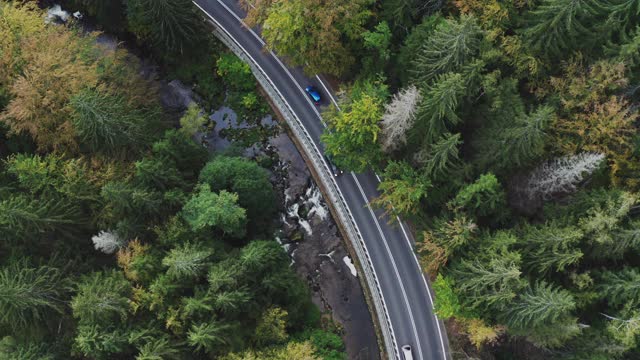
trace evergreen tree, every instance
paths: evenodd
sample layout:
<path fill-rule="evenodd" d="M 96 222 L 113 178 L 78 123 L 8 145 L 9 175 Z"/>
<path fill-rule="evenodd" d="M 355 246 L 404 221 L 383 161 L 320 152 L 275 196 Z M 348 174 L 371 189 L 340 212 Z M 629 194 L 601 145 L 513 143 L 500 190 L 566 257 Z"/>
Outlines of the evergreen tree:
<path fill-rule="evenodd" d="M 63 275 L 58 269 L 45 265 L 37 267 L 32 267 L 23 260 L 10 263 L 0 269 L 0 323 L 16 335 L 28 329 L 46 323 L 55 314 L 61 315 L 65 309 L 65 305 L 67 288 Z"/>
<path fill-rule="evenodd" d="M 0 359 L 25 360 L 55 360 L 55 353 L 51 351 L 51 345 L 43 343 L 18 343 L 14 337 L 10 336 L 6 336 L 0 340 Z"/>
<path fill-rule="evenodd" d="M 437 27 L 434 33 L 428 38 L 415 57 L 413 65 L 414 82 L 419 83 L 428 83 L 438 75 L 458 70 L 479 52 L 483 33 L 474 17 L 463 15 L 459 20 L 447 19 Z"/>
<path fill-rule="evenodd" d="M 578 155 L 561 157 L 544 163 L 534 170 L 530 175 L 525 190 L 530 198 L 535 198 L 539 196 L 545 199 L 549 199 L 552 195 L 560 193 L 570 193 L 575 191 L 577 185 L 587 176 L 597 169 L 605 158 L 604 155 L 596 153 L 584 153 Z"/>
<path fill-rule="evenodd" d="M 640 15 L 640 1 L 636 0 L 612 0 L 610 1 L 605 1 L 599 5 L 603 7 L 605 12 L 609 14 L 609 21 L 624 32 L 630 29 L 634 26 L 638 24 L 638 18 Z"/>
<path fill-rule="evenodd" d="M 135 162 L 135 182 L 143 188 L 154 188 L 160 191 L 166 191 L 173 188 L 186 186 L 178 169 L 173 164 L 162 159 L 152 158 L 150 159 L 143 159 Z"/>
<path fill-rule="evenodd" d="M 426 176 L 430 179 L 434 179 L 445 175 L 453 171 L 459 164 L 459 147 L 462 143 L 460 134 L 453 134 L 447 133 L 439 140 L 427 151 L 422 151 L 416 155 L 416 160 L 423 164 L 423 170 Z"/>
<path fill-rule="evenodd" d="M 245 235 L 247 222 L 245 210 L 237 205 L 238 198 L 237 194 L 232 193 L 222 190 L 218 194 L 211 192 L 209 185 L 204 184 L 199 186 L 197 191 L 185 205 L 182 211 L 182 216 L 192 228 L 194 230 L 198 230 L 212 227 L 221 230 L 223 233 L 233 237 L 240 238 Z"/>
<path fill-rule="evenodd" d="M 126 0 L 127 10 L 127 18 L 130 30 L 141 40 L 151 39 L 159 51 L 167 51 L 182 53 L 190 45 L 202 39 L 198 36 L 201 29 L 199 17 L 193 4 L 187 0 Z"/>
<path fill-rule="evenodd" d="M 106 324 L 112 322 L 118 322 L 118 319 L 123 319 L 127 317 L 129 308 L 129 300 L 132 290 L 131 286 L 121 273 L 114 270 L 112 271 L 105 271 L 95 272 L 82 278 L 77 286 L 77 294 L 73 299 L 71 305 L 74 317 L 84 324 Z"/>
<path fill-rule="evenodd" d="M 203 350 L 207 352 L 214 352 L 217 348 L 218 345 L 225 345 L 227 342 L 226 337 L 229 330 L 229 325 L 214 321 L 214 322 L 196 324 L 192 326 L 188 333 L 188 344 L 196 348 L 196 350 Z"/>
<path fill-rule="evenodd" d="M 416 117 L 415 124 L 410 133 L 410 144 L 414 146 L 422 143 L 428 146 L 441 136 L 448 130 L 452 130 L 454 126 L 459 124 L 463 121 L 456 112 L 465 90 L 464 84 L 464 80 L 461 74 L 452 73 L 448 73 L 443 75 L 438 76 L 435 82 L 422 91 L 424 95 L 423 101 L 418 106 Z"/>
<path fill-rule="evenodd" d="M 444 1 L 440 0 L 416 1 L 418 0 L 386 0 L 382 2 L 384 18 L 396 29 L 406 29 L 411 27 L 416 19 L 419 19 L 420 14 L 426 13 L 427 14 L 434 13 L 443 6 Z"/>
<path fill-rule="evenodd" d="M 503 309 L 509 305 L 523 285 L 518 261 L 512 256 L 498 256 L 487 260 L 486 262 L 480 259 L 468 260 L 461 260 L 453 269 L 453 273 L 458 291 L 463 295 L 464 300 L 476 308 L 480 308 L 491 306 L 496 309 Z"/>
<path fill-rule="evenodd" d="M 640 302 L 640 271 L 630 267 L 625 267 L 621 270 L 617 271 L 603 271 L 598 275 L 599 281 L 597 287 L 600 293 L 606 298 L 607 302 L 613 306 L 621 306 L 625 304 L 629 304 L 637 306 Z"/>
<path fill-rule="evenodd" d="M 230 291 L 220 292 L 216 294 L 214 302 L 214 308 L 219 311 L 226 315 L 241 313 L 248 310 L 245 306 L 250 303 L 252 299 L 249 291 L 244 288 L 243 289 Z"/>
<path fill-rule="evenodd" d="M 124 245 L 124 241 L 116 234 L 112 232 L 106 231 L 102 231 L 97 235 L 92 237 L 92 241 L 96 250 L 99 250 L 107 254 L 112 254 Z"/>
<path fill-rule="evenodd" d="M 545 130 L 555 119 L 554 109 L 548 106 L 542 106 L 531 114 L 522 116 L 516 120 L 514 126 L 504 131 L 503 140 L 504 146 L 501 152 L 508 159 L 505 164 L 514 165 L 520 167 L 529 164 L 532 160 L 536 160 L 544 154 L 544 149 L 547 137 Z"/>
<path fill-rule="evenodd" d="M 558 272 L 564 272 L 566 268 L 573 265 L 577 265 L 584 255 L 579 247 L 579 242 L 584 236 L 583 232 L 574 226 L 564 227 L 552 222 L 539 227 L 527 226 L 522 230 L 521 237 L 521 241 L 523 248 L 523 255 L 528 268 L 541 274 L 545 274 L 552 270 Z"/>
<path fill-rule="evenodd" d="M 212 251 L 204 249 L 197 245 L 187 243 L 171 250 L 162 261 L 162 264 L 167 267 L 167 274 L 173 278 L 182 279 L 196 278 L 204 274 L 209 264 L 208 259 L 212 254 Z"/>
<path fill-rule="evenodd" d="M 562 58 L 564 52 L 573 50 L 581 45 L 592 42 L 597 35 L 593 26 L 598 16 L 602 11 L 598 2 L 591 0 L 545 0 L 541 5 L 530 13 L 531 25 L 524 30 L 523 34 L 530 48 L 536 52 L 543 54 L 549 58 L 553 57 Z"/>
<path fill-rule="evenodd" d="M 182 357 L 179 349 L 174 346 L 166 335 L 159 338 L 151 340 L 147 342 L 139 348 L 139 354 L 135 358 L 135 360 L 180 360 Z"/>
<path fill-rule="evenodd" d="M 252 233 L 257 234 L 269 228 L 276 210 L 276 201 L 273 186 L 269 180 L 270 174 L 256 163 L 240 157 L 232 157 L 218 156 L 204 166 L 200 174 L 200 182 L 208 184 L 213 191 L 225 190 L 238 194 L 238 204 L 246 210 L 248 222 L 252 224 Z"/>
<path fill-rule="evenodd" d="M 86 357 L 90 357 L 99 360 L 108 360 L 113 358 L 115 354 L 127 353 L 129 349 L 128 339 L 128 335 L 125 330 L 116 327 L 108 324 L 92 324 L 88 325 L 82 325 L 78 327 L 74 341 L 74 349 Z"/>
<path fill-rule="evenodd" d="M 79 225 L 83 222 L 78 208 L 60 199 L 31 199 L 23 195 L 14 195 L 3 201 L 0 201 L 0 233 L 4 233 L 7 238 L 12 238 L 24 239 L 29 237 L 33 233 L 40 233 L 56 231 L 67 233 L 73 230 L 73 225 Z"/>
<path fill-rule="evenodd" d="M 71 98 L 70 104 L 73 110 L 72 120 L 76 135 L 80 144 L 85 146 L 92 152 L 97 153 L 102 152 L 110 155 L 123 153 L 123 149 L 136 150 L 143 148 L 149 141 L 154 132 L 153 122 L 158 114 L 137 109 L 128 104 L 126 98 L 121 95 L 114 95 L 94 90 L 84 90 Z"/>
<path fill-rule="evenodd" d="M 183 178 L 188 179 L 195 179 L 201 169 L 205 164 L 208 158 L 207 150 L 195 142 L 184 133 L 177 130 L 167 130 L 162 138 L 152 145 L 152 150 L 153 158 L 172 164 L 182 173 Z"/>
<path fill-rule="evenodd" d="M 506 312 L 507 323 L 513 327 L 523 329 L 534 328 L 544 326 L 556 326 L 558 322 L 562 322 L 566 321 L 576 307 L 573 297 L 568 291 L 559 288 L 555 288 L 551 285 L 544 282 L 541 282 L 532 287 L 527 288 L 508 308 Z"/>
<path fill-rule="evenodd" d="M 495 175 L 490 173 L 482 175 L 473 183 L 462 188 L 457 194 L 454 199 L 448 203 L 449 208 L 458 210 L 463 209 L 473 215 L 482 216 L 486 216 L 497 213 L 503 212 L 506 205 L 506 196 L 502 187 Z"/>

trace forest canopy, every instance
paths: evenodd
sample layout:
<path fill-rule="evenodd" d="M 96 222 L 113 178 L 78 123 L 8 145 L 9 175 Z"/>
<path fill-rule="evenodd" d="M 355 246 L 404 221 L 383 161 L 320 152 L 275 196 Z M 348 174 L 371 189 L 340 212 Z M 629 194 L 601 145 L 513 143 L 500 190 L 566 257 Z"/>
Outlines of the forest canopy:
<path fill-rule="evenodd" d="M 263 24 L 267 46 L 299 63 L 296 56 L 314 58 L 321 52 L 324 64 L 310 63 L 306 71 L 337 75 L 342 85 L 338 109 L 332 106 L 323 113 L 329 127 L 323 137 L 328 154 L 345 170 L 362 171 L 372 167 L 382 178 L 379 197 L 372 204 L 409 221 L 414 226 L 422 266 L 434 282 L 437 314 L 447 320 L 453 353 L 485 358 L 630 359 L 640 357 L 640 299 L 634 289 L 640 269 L 638 194 L 640 184 L 638 114 L 640 99 L 640 0 L 553 0 L 525 1 L 465 0 L 447 1 L 382 0 L 375 2 L 350 2 L 352 16 L 334 17 L 330 11 L 317 16 L 332 17 L 312 32 L 301 31 L 318 18 L 288 16 L 303 11 L 315 11 L 326 6 L 341 10 L 330 1 L 286 0 L 277 2 L 245 0 L 249 23 Z M 343 31 L 338 44 L 324 42 L 335 31 Z M 362 54 L 356 61 L 343 61 L 354 54 Z M 297 43 L 279 41 L 294 37 Z"/>
<path fill-rule="evenodd" d="M 208 151 L 192 137 L 205 123 L 198 106 L 190 106 L 178 124 L 160 106 L 156 80 L 143 76 L 140 61 L 123 48 L 101 45 L 98 33 L 87 33 L 73 22 L 66 25 L 44 24 L 44 12 L 34 2 L 0 2 L 0 264 L 0 359 L 178 359 L 245 358 L 251 355 L 266 359 L 344 359 L 342 338 L 328 326 L 321 326 L 319 309 L 312 304 L 307 285 L 290 268 L 290 259 L 273 238 L 276 197 L 267 170 L 252 160 Z M 209 64 L 221 63 L 220 69 L 186 63 L 184 70 L 157 53 L 203 58 L 187 39 L 201 26 L 190 1 L 76 1 L 105 28 L 120 34 L 131 31 L 138 41 L 150 43 L 150 52 L 166 72 L 188 76 L 205 71 L 209 79 L 222 79 L 220 85 L 210 86 L 212 80 L 202 79 L 199 90 L 211 100 L 226 82 L 233 101 L 245 101 L 250 109 L 262 111 L 256 99 L 256 86 L 240 60 L 228 53 L 210 54 Z M 227 69 L 236 69 L 233 77 L 225 76 Z"/>

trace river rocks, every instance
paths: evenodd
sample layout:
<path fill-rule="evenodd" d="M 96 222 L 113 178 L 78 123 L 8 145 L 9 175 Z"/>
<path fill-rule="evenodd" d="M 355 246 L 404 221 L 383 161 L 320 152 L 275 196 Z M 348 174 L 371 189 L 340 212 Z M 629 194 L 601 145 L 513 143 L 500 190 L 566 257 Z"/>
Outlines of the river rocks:
<path fill-rule="evenodd" d="M 312 293 L 312 299 L 323 311 L 330 312 L 333 319 L 344 331 L 344 337 L 349 359 L 379 359 L 379 354 L 373 324 L 358 278 L 353 273 L 352 264 L 341 238 L 340 233 L 317 186 L 311 177 L 305 162 L 290 138 L 286 134 L 282 133 L 269 141 L 279 158 L 284 177 L 283 196 L 285 212 L 282 216 L 282 235 L 279 239 L 292 258 L 292 263 L 299 275 L 307 280 Z"/>

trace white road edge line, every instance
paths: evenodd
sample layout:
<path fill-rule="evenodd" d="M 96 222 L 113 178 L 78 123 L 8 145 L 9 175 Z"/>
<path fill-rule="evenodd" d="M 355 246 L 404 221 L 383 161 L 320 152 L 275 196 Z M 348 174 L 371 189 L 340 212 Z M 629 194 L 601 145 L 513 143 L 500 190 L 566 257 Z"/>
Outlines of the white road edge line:
<path fill-rule="evenodd" d="M 409 316 L 411 320 L 413 332 L 416 340 L 416 344 L 418 349 L 419 359 L 424 359 L 418 334 L 415 321 L 405 288 L 401 277 L 398 270 L 397 265 L 389 247 L 387 239 L 382 230 L 375 214 L 369 205 L 369 201 L 366 196 L 361 185 L 354 172 L 350 172 L 358 188 L 366 206 L 372 218 L 383 241 L 385 248 L 390 259 L 397 279 L 401 289 L 404 301 L 408 311 Z"/>
<path fill-rule="evenodd" d="M 219 3 L 237 20 L 259 41 L 263 46 L 267 46 L 266 45 L 265 41 L 252 30 L 239 16 L 224 3 L 222 1 L 218 0 L 218 4 Z M 200 6 L 193 1 L 193 3 L 197 6 L 204 12 L 208 14 L 207 12 L 203 10 Z M 252 7 L 254 6 L 250 4 Z"/>
<path fill-rule="evenodd" d="M 318 74 L 315 75 L 315 76 L 318 81 L 322 86 L 330 98 L 332 102 L 338 110 L 338 111 L 342 111 L 336 100 L 333 96 L 329 88 L 327 87 Z"/>
<path fill-rule="evenodd" d="M 412 325 L 418 346 L 420 356 L 422 359 L 422 353 L 415 323 L 411 309 L 408 303 L 408 299 L 394 259 L 390 251 L 386 238 L 382 232 L 379 224 L 375 215 L 369 206 L 368 201 L 360 184 L 353 171 L 352 175 L 368 208 L 382 238 L 395 270 L 396 276 L 400 283 L 403 292 L 403 296 L 412 321 Z M 321 121 L 326 128 L 326 126 L 321 115 L 306 96 L 304 91 L 289 71 L 274 53 L 271 50 L 270 53 L 288 75 L 294 84 L 296 85 Z M 217 0 L 226 10 L 240 22 L 241 22 L 248 31 L 264 46 L 265 42 L 250 28 L 225 4 L 221 0 Z M 420 265 L 414 252 L 407 234 L 400 222 L 402 231 L 408 243 L 415 261 L 418 266 Z M 438 319 L 434 314 L 443 350 L 443 354 L 446 360 L 446 352 L 442 335 Z M 324 83 L 318 75 L 316 77 L 332 100 L 335 105 L 340 110 L 339 106 Z M 193 2 L 199 9 L 210 17 L 213 21 L 217 23 L 220 28 L 224 29 L 212 16 L 194 1 Z M 428 294 L 433 308 L 433 303 L 432 296 L 423 274 L 422 275 L 424 284 Z M 256 66 L 260 67 L 253 57 L 238 43 L 248 57 L 250 57 Z M 375 174 L 376 178 L 380 181 L 379 175 Z M 292 112 L 294 109 L 289 106 Z M 339 187 L 336 188 L 341 191 Z M 317 148 L 315 149 L 320 153 Z M 267 74 L 262 70 L 263 73 Z"/>
<path fill-rule="evenodd" d="M 435 312 L 435 309 L 432 295 L 429 287 L 426 280 L 424 273 L 421 274 L 423 282 L 428 294 L 430 303 L 433 310 L 434 319 L 435 318 L 441 345 L 443 357 L 446 359 L 446 348 L 445 346 L 439 319 Z M 421 269 L 421 267 L 410 240 L 408 235 L 404 227 L 404 224 L 398 216 L 395 216 L 398 222 L 413 256 L 415 262 L 417 266 Z"/>

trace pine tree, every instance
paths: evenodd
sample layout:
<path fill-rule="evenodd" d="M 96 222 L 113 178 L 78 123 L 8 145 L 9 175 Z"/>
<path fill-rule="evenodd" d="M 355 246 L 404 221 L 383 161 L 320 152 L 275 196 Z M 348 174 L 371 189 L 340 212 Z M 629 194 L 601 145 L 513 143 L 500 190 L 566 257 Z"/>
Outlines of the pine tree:
<path fill-rule="evenodd" d="M 198 245 L 187 243 L 171 250 L 162 261 L 162 264 L 167 267 L 167 274 L 173 278 L 178 279 L 193 279 L 203 275 L 209 264 L 208 260 L 213 253 L 211 250 L 204 249 Z"/>
<path fill-rule="evenodd" d="M 625 267 L 621 270 L 617 271 L 604 271 L 598 275 L 599 281 L 597 287 L 600 293 L 604 295 L 608 303 L 614 306 L 621 306 L 628 303 L 636 306 L 640 304 L 640 271 L 634 268 L 629 267 Z"/>
<path fill-rule="evenodd" d="M 182 298 L 181 314 L 182 318 L 190 320 L 204 318 L 214 310 L 214 305 L 212 295 L 210 291 L 206 291 L 202 288 L 196 287 L 194 296 Z"/>
<path fill-rule="evenodd" d="M 633 32 L 629 35 L 623 34 L 621 43 L 613 48 L 613 51 L 616 55 L 618 60 L 626 64 L 629 68 L 633 69 L 637 69 L 640 65 L 640 26 L 637 26 Z"/>
<path fill-rule="evenodd" d="M 561 157 L 544 163 L 536 168 L 529 176 L 525 191 L 531 199 L 538 197 L 545 199 L 549 199 L 552 195 L 560 193 L 570 193 L 575 191 L 578 184 L 599 167 L 605 158 L 604 154 L 594 153 L 583 153 L 578 155 Z"/>
<path fill-rule="evenodd" d="M 507 309 L 505 314 L 508 324 L 513 327 L 521 329 L 526 329 L 544 326 L 552 327 L 557 325 L 558 322 L 565 322 L 576 308 L 576 304 L 572 295 L 566 290 L 558 288 L 544 282 L 539 282 L 533 287 L 527 288 Z"/>
<path fill-rule="evenodd" d="M 126 351 L 128 347 L 128 335 L 126 331 L 115 326 L 107 324 L 91 324 L 87 325 L 81 325 L 77 328 L 73 346 L 78 352 L 89 358 L 93 358 L 97 360 L 108 360 L 113 358 L 115 354 L 120 354 Z"/>
<path fill-rule="evenodd" d="M 549 106 L 541 106 L 533 113 L 517 119 L 514 126 L 504 131 L 504 148 L 500 151 L 507 158 L 509 163 L 519 167 L 526 165 L 544 154 L 544 147 L 547 139 L 547 135 L 545 131 L 549 125 L 554 121 L 555 117 L 554 109 Z"/>
<path fill-rule="evenodd" d="M 255 330 L 254 340 L 256 345 L 260 347 L 271 344 L 276 344 L 285 342 L 288 336 L 286 330 L 288 312 L 278 307 L 271 307 L 263 312 Z"/>
<path fill-rule="evenodd" d="M 471 16 L 462 15 L 459 20 L 448 19 L 437 27 L 435 31 L 426 41 L 416 56 L 414 62 L 413 77 L 413 83 L 428 83 L 438 75 L 453 71 L 457 71 L 473 57 L 479 50 L 483 33 L 475 18 Z"/>
<path fill-rule="evenodd" d="M 482 175 L 473 183 L 466 186 L 459 191 L 455 197 L 447 204 L 450 209 L 459 210 L 464 209 L 473 215 L 482 216 L 486 216 L 500 212 L 506 207 L 506 194 L 494 174 L 488 173 Z"/>
<path fill-rule="evenodd" d="M 267 273 L 275 269 L 279 269 L 281 264 L 286 264 L 287 262 L 286 257 L 279 247 L 278 244 L 272 241 L 252 241 L 241 250 L 240 258 L 241 262 L 247 270 L 254 274 L 261 274 L 262 277 Z"/>
<path fill-rule="evenodd" d="M 184 133 L 174 129 L 165 132 L 163 138 L 153 144 L 152 149 L 153 158 L 159 159 L 175 165 L 182 174 L 185 179 L 193 179 L 197 178 L 199 170 L 204 166 L 208 158 L 208 153 L 206 149 L 195 142 Z"/>
<path fill-rule="evenodd" d="M 214 322 L 195 324 L 192 326 L 188 333 L 188 344 L 196 348 L 196 350 L 203 350 L 209 352 L 215 351 L 217 345 L 223 345 L 227 343 L 226 336 L 230 327 L 229 325 L 214 321 Z"/>
<path fill-rule="evenodd" d="M 224 190 L 238 194 L 238 204 L 246 210 L 248 221 L 252 226 L 253 234 L 258 233 L 271 226 L 273 217 L 276 211 L 276 201 L 273 187 L 269 180 L 269 173 L 255 162 L 239 157 L 233 157 L 217 156 L 200 171 L 200 182 L 208 184 L 214 192 Z"/>
<path fill-rule="evenodd" d="M 77 285 L 77 293 L 70 304 L 75 318 L 79 319 L 80 323 L 87 325 L 114 322 L 127 317 L 129 310 L 129 297 L 131 296 L 132 288 L 130 284 L 124 277 L 121 272 L 114 270 L 109 272 L 103 271 L 97 272 L 84 276 Z"/>
<path fill-rule="evenodd" d="M 150 340 L 139 348 L 139 354 L 135 358 L 135 360 L 178 360 L 182 358 L 180 350 L 173 345 L 167 335 L 161 337 L 156 339 Z"/>
<path fill-rule="evenodd" d="M 486 262 L 480 259 L 468 260 L 462 260 L 453 267 L 453 273 L 455 280 L 456 287 L 464 300 L 470 303 L 473 307 L 480 308 L 488 306 L 492 306 L 496 308 L 505 308 L 516 297 L 517 293 L 522 287 L 521 271 L 518 264 L 513 258 L 497 255 L 489 255 L 493 257 Z"/>
<path fill-rule="evenodd" d="M 410 0 L 387 0 L 382 3 L 383 11 L 383 15 L 388 22 L 396 29 L 404 29 L 409 28 L 414 24 L 415 20 L 420 18 L 419 14 L 430 14 L 435 12 L 443 6 L 444 2 L 443 0 L 430 0 L 426 1 Z"/>
<path fill-rule="evenodd" d="M 9 336 L 4 336 L 0 341 L 0 359 L 23 360 L 56 360 L 55 353 L 52 349 L 53 345 L 41 342 L 36 343 L 27 341 L 26 343 L 21 342 L 17 342 L 15 337 Z"/>
<path fill-rule="evenodd" d="M 413 84 L 403 90 L 399 91 L 393 98 L 390 103 L 385 106 L 385 112 L 382 117 L 381 126 L 381 134 L 380 139 L 382 148 L 386 153 L 390 153 L 405 145 L 407 133 L 412 127 L 415 119 L 417 106 L 422 100 L 420 92 Z"/>
<path fill-rule="evenodd" d="M 173 163 L 167 161 L 162 159 L 150 158 L 152 159 L 144 159 L 135 162 L 135 183 L 144 188 L 154 188 L 160 191 L 166 191 L 172 188 L 180 188 L 186 185 L 180 173 Z"/>
<path fill-rule="evenodd" d="M 424 96 L 423 101 L 419 104 L 416 116 L 415 124 L 410 133 L 410 142 L 415 145 L 420 144 L 430 145 L 437 139 L 453 127 L 462 121 L 456 112 L 458 104 L 465 92 L 464 80 L 461 74 L 449 73 L 438 76 L 434 83 L 423 91 Z"/>
<path fill-rule="evenodd" d="M 234 290 L 230 291 L 220 292 L 215 295 L 214 308 L 227 315 L 237 313 L 241 313 L 244 306 L 252 300 L 252 296 L 248 290 L 244 288 L 238 290 Z"/>
<path fill-rule="evenodd" d="M 592 247 L 589 255 L 595 258 L 610 258 L 614 259 L 622 257 L 628 248 L 623 246 L 626 239 L 619 239 L 618 234 L 624 227 L 626 221 L 638 201 L 638 196 L 632 193 L 616 190 L 605 191 L 593 191 L 589 193 L 590 197 L 583 206 L 589 206 L 578 220 L 578 224 L 585 234 L 587 239 Z"/>
<path fill-rule="evenodd" d="M 530 12 L 531 25 L 524 30 L 523 34 L 529 46 L 535 51 L 550 57 L 554 56 L 559 58 L 563 57 L 563 52 L 574 49 L 581 44 L 587 43 L 597 36 L 592 25 L 602 11 L 598 2 L 591 0 L 545 0 L 539 7 Z"/>
<path fill-rule="evenodd" d="M 617 27 L 623 32 L 626 32 L 634 26 L 638 24 L 638 18 L 640 15 L 640 1 L 636 0 L 611 0 L 609 1 L 604 1 L 600 4 L 609 15 L 609 19 L 612 24 Z"/>
<path fill-rule="evenodd" d="M 103 216 L 107 219 L 121 220 L 131 218 L 135 218 L 144 214 L 148 218 L 152 218 L 161 213 L 163 203 L 162 194 L 143 187 L 139 187 L 127 182 L 119 181 L 113 181 L 104 185 L 101 190 L 101 195 L 105 202 L 105 207 L 103 211 Z"/>
<path fill-rule="evenodd" d="M 583 232 L 574 226 L 564 227 L 554 223 L 548 223 L 544 225 L 536 227 L 532 226 L 525 226 L 522 231 L 520 238 L 523 248 L 524 263 L 529 268 L 541 274 L 545 274 L 552 270 L 559 272 L 563 272 L 568 266 L 577 265 L 584 255 L 579 247 L 579 242 L 584 236 Z"/>
<path fill-rule="evenodd" d="M 632 349 L 638 346 L 638 336 L 640 333 L 640 311 L 632 307 L 625 307 L 617 316 L 613 316 L 602 313 L 600 314 L 609 321 L 607 328 L 609 334 L 623 346 L 624 350 Z"/>
<path fill-rule="evenodd" d="M 105 153 L 110 155 L 121 153 L 125 149 L 137 150 L 143 148 L 149 141 L 150 137 L 153 133 L 153 128 L 149 127 L 157 114 L 149 113 L 133 108 L 122 95 L 114 95 L 94 90 L 84 90 L 71 98 L 70 105 L 73 109 L 72 122 L 80 144 L 85 146 L 93 153 Z"/>
<path fill-rule="evenodd" d="M 16 333 L 22 332 L 33 326 L 40 325 L 48 320 L 52 314 L 60 314 L 64 313 L 67 287 L 61 272 L 57 269 L 46 265 L 42 265 L 36 268 L 29 266 L 26 261 L 15 261 L 0 269 L 0 323 L 4 328 Z"/>
<path fill-rule="evenodd" d="M 59 231 L 68 232 L 72 230 L 72 225 L 78 225 L 83 221 L 78 208 L 69 204 L 65 201 L 60 199 L 31 199 L 23 195 L 14 195 L 3 201 L 0 201 L 0 232 L 22 239 L 29 237 L 32 233 L 42 232 Z"/>
<path fill-rule="evenodd" d="M 418 162 L 423 164 L 423 169 L 425 174 L 430 180 L 448 174 L 459 165 L 459 147 L 462 143 L 461 136 L 460 134 L 446 134 L 430 148 L 428 152 L 422 151 L 416 155 L 416 159 Z"/>
<path fill-rule="evenodd" d="M 188 45 L 196 43 L 200 39 L 199 35 L 200 27 L 199 18 L 193 5 L 189 0 L 127 0 L 127 19 L 131 30 L 142 40 L 151 39 L 158 50 L 171 51 L 181 53 L 185 50 Z"/>

